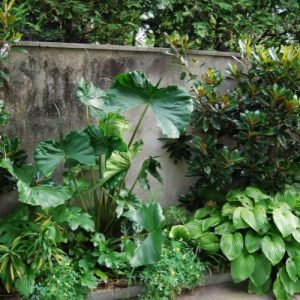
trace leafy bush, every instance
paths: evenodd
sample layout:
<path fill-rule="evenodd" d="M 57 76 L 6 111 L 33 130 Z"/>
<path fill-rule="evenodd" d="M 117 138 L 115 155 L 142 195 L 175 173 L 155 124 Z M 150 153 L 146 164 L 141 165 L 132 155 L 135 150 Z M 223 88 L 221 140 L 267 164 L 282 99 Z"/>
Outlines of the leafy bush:
<path fill-rule="evenodd" d="M 187 203 L 198 207 L 200 202 L 224 200 L 223 195 L 218 195 L 218 191 L 222 194 L 232 188 L 254 185 L 270 192 L 277 192 L 286 184 L 292 184 L 299 180 L 299 174 L 300 158 L 299 153 L 300 143 L 299 134 L 300 104 L 299 100 L 300 90 L 300 48 L 296 46 L 283 46 L 278 50 L 271 48 L 267 49 L 260 46 L 250 48 L 250 41 L 241 42 L 241 51 L 242 59 L 236 58 L 240 63 L 240 68 L 236 65 L 229 65 L 227 72 L 234 87 L 226 91 L 223 86 L 224 80 L 222 74 L 218 71 L 210 69 L 198 80 L 191 72 L 187 78 L 193 81 L 193 90 L 195 109 L 191 124 L 194 130 L 192 143 L 181 138 L 180 149 L 185 145 L 190 152 L 188 176 L 198 177 L 198 181 L 192 189 L 190 194 L 181 199 Z M 173 48 L 173 53 L 182 63 L 184 68 L 189 70 L 183 53 L 187 50 L 183 40 L 179 49 Z M 169 146 L 169 151 L 173 157 L 178 153 L 176 142 Z"/>
<path fill-rule="evenodd" d="M 163 248 L 161 259 L 156 264 L 148 266 L 139 274 L 140 280 L 145 289 L 144 294 L 140 296 L 140 299 L 162 300 L 175 299 L 177 295 L 179 295 L 186 289 L 191 289 L 203 283 L 203 274 L 205 269 L 204 264 L 199 261 L 189 246 L 183 242 L 177 241 L 167 241 Z"/>
<path fill-rule="evenodd" d="M 196 211 L 192 220 L 186 224 L 173 227 L 172 231 L 174 237 L 192 241 L 192 244 L 200 248 L 203 253 L 217 253 L 220 249 L 230 262 L 232 279 L 236 283 L 248 280 L 248 289 L 249 293 L 263 294 L 268 292 L 273 283 L 273 292 L 277 300 L 292 298 L 293 294 L 300 292 L 300 237 L 299 232 L 300 202 L 300 187 L 287 186 L 282 193 L 278 193 L 274 196 L 270 196 L 253 187 L 248 187 L 244 191 L 234 190 L 230 191 L 227 196 L 227 202 L 221 207 L 207 207 L 201 208 Z"/>
<path fill-rule="evenodd" d="M 10 292 L 16 287 L 23 296 L 28 297 L 33 290 L 36 279 L 39 273 L 45 270 L 49 271 L 52 267 L 54 262 L 60 262 L 66 254 L 63 250 L 65 244 L 71 239 L 70 231 L 80 228 L 90 232 L 94 231 L 94 223 L 90 216 L 84 213 L 77 207 L 60 206 L 46 211 L 39 208 L 34 209 L 27 205 L 19 205 L 16 210 L 5 218 L 0 220 L 0 279 L 2 280 L 7 291 Z"/>
<path fill-rule="evenodd" d="M 62 261 L 54 265 L 50 272 L 48 270 L 44 273 L 42 273 L 39 277 L 38 283 L 35 287 L 34 292 L 30 297 L 31 300 L 64 300 L 68 299 L 71 300 L 82 300 L 86 299 L 87 289 L 83 288 L 80 283 L 80 278 L 77 272 L 75 271 L 71 261 L 67 259 L 63 259 Z"/>

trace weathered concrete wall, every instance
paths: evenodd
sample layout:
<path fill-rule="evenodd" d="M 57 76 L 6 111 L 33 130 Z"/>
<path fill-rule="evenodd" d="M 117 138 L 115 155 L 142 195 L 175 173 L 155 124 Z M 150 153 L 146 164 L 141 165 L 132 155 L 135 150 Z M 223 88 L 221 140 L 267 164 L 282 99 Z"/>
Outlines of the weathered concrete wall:
<path fill-rule="evenodd" d="M 184 84 L 179 78 L 180 69 L 173 62 L 171 57 L 164 54 L 167 49 L 88 45 L 78 44 L 45 43 L 33 42 L 24 42 L 18 47 L 26 51 L 17 51 L 12 53 L 9 68 L 10 80 L 1 97 L 5 99 L 6 107 L 12 114 L 12 119 L 5 131 L 9 134 L 19 136 L 22 140 L 25 148 L 30 155 L 33 151 L 36 143 L 46 138 L 58 136 L 58 117 L 54 102 L 59 109 L 63 118 L 64 130 L 68 131 L 72 129 L 85 126 L 85 109 L 76 98 L 75 90 L 77 83 L 82 76 L 87 80 L 105 89 L 110 85 L 112 79 L 119 73 L 136 70 L 142 70 L 155 84 L 162 77 L 162 86 L 169 84 Z M 136 168 L 146 156 L 160 156 L 163 170 L 164 186 L 154 182 L 152 192 L 158 195 L 158 199 L 163 206 L 176 203 L 178 194 L 186 193 L 191 181 L 185 178 L 186 168 L 184 164 L 175 165 L 169 160 L 167 155 L 162 149 L 162 143 L 157 140 L 160 136 L 160 131 L 155 125 L 155 120 L 149 111 L 143 125 L 138 134 L 145 142 L 143 154 L 138 159 Z M 233 53 L 227 53 L 200 51 L 193 51 L 190 56 L 206 64 L 201 68 L 194 67 L 194 73 L 202 74 L 208 67 L 214 67 L 224 72 L 228 63 L 232 61 Z M 140 110 L 136 109 L 126 113 L 132 124 L 136 124 Z M 145 198 L 149 198 L 152 194 L 145 194 L 139 191 Z"/>

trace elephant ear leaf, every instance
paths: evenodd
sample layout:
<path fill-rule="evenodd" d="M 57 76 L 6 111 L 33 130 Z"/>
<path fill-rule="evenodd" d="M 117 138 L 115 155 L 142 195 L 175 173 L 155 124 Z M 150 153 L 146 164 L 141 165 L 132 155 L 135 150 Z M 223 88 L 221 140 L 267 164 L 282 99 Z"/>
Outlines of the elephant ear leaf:
<path fill-rule="evenodd" d="M 150 156 L 147 160 L 145 160 L 140 171 L 138 178 L 138 180 L 141 186 L 144 190 L 148 190 L 150 189 L 150 185 L 148 177 L 148 173 L 149 174 L 151 175 L 161 183 L 163 182 L 162 178 L 157 169 L 161 169 L 161 165 L 159 161 Z"/>
<path fill-rule="evenodd" d="M 140 207 L 138 209 L 130 210 L 124 214 L 127 218 L 143 227 L 148 233 L 147 236 L 135 250 L 133 256 L 130 260 L 131 267 L 136 267 L 144 265 L 151 264 L 155 263 L 160 257 L 162 249 L 163 236 L 162 235 L 162 229 L 164 218 L 162 213 L 162 209 L 158 203 L 152 203 L 154 202 L 144 204 Z"/>
<path fill-rule="evenodd" d="M 193 108 L 193 104 L 190 94 L 184 89 L 177 86 L 169 86 L 165 88 L 158 88 L 157 86 L 153 86 L 150 81 L 146 78 L 145 74 L 141 72 L 132 72 L 122 74 L 116 77 L 110 89 L 104 98 L 106 111 L 125 111 L 135 107 L 144 106 L 151 108 L 155 116 L 158 125 L 162 130 L 163 134 L 170 138 L 178 138 L 181 134 L 185 132 L 189 122 Z"/>
<path fill-rule="evenodd" d="M 89 136 L 86 133 L 78 131 L 73 131 L 66 136 L 61 142 L 57 142 L 53 140 L 48 140 L 44 141 L 37 145 L 34 155 L 35 162 L 39 170 L 45 175 L 50 175 L 55 169 L 58 165 L 64 161 L 69 165 L 78 164 L 82 164 L 92 166 L 95 164 L 95 155 L 94 150 L 91 145 Z"/>

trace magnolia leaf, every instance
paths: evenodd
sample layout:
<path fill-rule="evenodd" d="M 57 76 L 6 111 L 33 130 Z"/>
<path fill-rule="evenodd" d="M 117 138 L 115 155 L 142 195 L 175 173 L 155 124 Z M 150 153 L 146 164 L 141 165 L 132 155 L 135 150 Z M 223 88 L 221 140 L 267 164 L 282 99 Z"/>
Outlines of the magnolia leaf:
<path fill-rule="evenodd" d="M 90 144 L 90 138 L 86 133 L 82 132 L 76 130 L 76 131 L 71 132 L 65 137 L 63 141 L 59 142 L 52 140 L 48 140 L 44 141 L 37 145 L 34 155 L 34 158 L 38 168 L 42 173 L 46 175 L 50 175 L 60 163 L 64 161 L 72 166 L 75 163 L 84 165 L 91 166 L 95 165 L 95 154 L 93 149 Z"/>
<path fill-rule="evenodd" d="M 156 118 L 158 125 L 162 130 L 163 134 L 170 138 L 178 138 L 180 134 L 184 133 L 189 123 L 189 122 L 193 108 L 193 103 L 191 97 L 185 89 L 175 86 L 169 86 L 165 88 L 158 88 L 152 85 L 150 81 L 146 78 L 144 73 L 139 72 L 132 72 L 122 74 L 116 77 L 110 89 L 104 98 L 106 106 L 105 109 L 108 111 L 125 111 L 138 106 L 144 105 L 151 108 Z"/>
<path fill-rule="evenodd" d="M 256 233 L 252 231 L 248 231 L 246 234 L 245 239 L 245 245 L 248 252 L 251 253 L 255 252 L 260 249 L 261 245 L 261 243 L 262 237 L 257 234 Z"/>
<path fill-rule="evenodd" d="M 273 212 L 273 219 L 275 224 L 280 232 L 282 233 L 283 237 L 285 237 L 293 233 L 296 229 L 298 225 L 298 217 L 296 217 L 293 213 L 288 210 L 280 208 L 276 208 Z"/>
<path fill-rule="evenodd" d="M 275 265 L 281 261 L 284 256 L 285 252 L 285 245 L 283 240 L 279 236 L 275 234 L 271 234 L 271 235 L 263 237 L 261 244 L 262 251 L 272 264 Z"/>
<path fill-rule="evenodd" d="M 35 206 L 41 206 L 42 208 L 46 208 L 55 207 L 64 203 L 68 200 L 72 198 L 73 194 L 69 187 L 60 185 L 58 186 L 39 186 L 31 187 L 22 181 L 20 179 L 17 184 L 19 193 L 19 201 L 23 203 Z"/>
<path fill-rule="evenodd" d="M 219 240 L 218 236 L 212 233 L 204 233 L 197 239 L 199 247 L 209 253 L 216 253 L 219 249 L 220 248 L 219 244 Z"/>
<path fill-rule="evenodd" d="M 144 161 L 141 169 L 138 176 L 138 180 L 141 186 L 144 190 L 148 190 L 150 189 L 150 185 L 148 177 L 148 173 L 149 174 L 152 176 L 161 183 L 162 183 L 163 180 L 157 169 L 161 169 L 161 165 L 159 161 L 150 156 L 149 158 Z"/>
<path fill-rule="evenodd" d="M 183 225 L 176 225 L 172 227 L 169 234 L 169 237 L 172 239 L 178 240 L 182 240 L 186 241 L 190 239 L 190 235 L 188 229 Z"/>
<path fill-rule="evenodd" d="M 241 253 L 244 245 L 243 237 L 241 233 L 237 232 L 233 234 L 229 233 L 225 234 L 221 237 L 220 246 L 221 249 L 225 256 L 231 261 L 235 259 L 240 256 Z"/>
<path fill-rule="evenodd" d="M 255 260 L 253 256 L 251 255 L 247 255 L 242 252 L 239 257 L 238 257 L 234 260 L 231 263 L 231 276 L 233 280 L 234 283 L 238 283 L 243 281 L 249 278 L 253 272 L 255 268 Z"/>
<path fill-rule="evenodd" d="M 254 285 L 258 287 L 262 286 L 267 282 L 270 277 L 272 269 L 272 265 L 268 259 L 266 258 L 264 254 L 260 254 L 258 255 L 254 255 L 255 263 L 255 268 L 253 272 L 250 277 L 250 279 L 253 283 Z"/>

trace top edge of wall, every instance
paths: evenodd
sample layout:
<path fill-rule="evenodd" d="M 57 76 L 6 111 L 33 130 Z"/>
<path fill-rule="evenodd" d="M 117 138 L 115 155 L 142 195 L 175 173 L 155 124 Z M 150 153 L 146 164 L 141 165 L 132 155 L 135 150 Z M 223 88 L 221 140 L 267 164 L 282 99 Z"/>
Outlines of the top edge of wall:
<path fill-rule="evenodd" d="M 49 42 L 27 41 L 21 41 L 15 46 L 24 47 L 28 47 L 51 48 L 74 49 L 93 50 L 116 51 L 142 52 L 159 53 L 164 53 L 169 50 L 169 48 L 147 47 L 126 46 L 112 45 L 101 45 L 91 44 L 71 43 Z M 202 50 L 189 50 L 189 54 L 206 56 L 229 57 L 240 57 L 239 53 L 233 52 L 210 51 Z"/>

